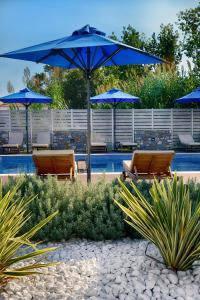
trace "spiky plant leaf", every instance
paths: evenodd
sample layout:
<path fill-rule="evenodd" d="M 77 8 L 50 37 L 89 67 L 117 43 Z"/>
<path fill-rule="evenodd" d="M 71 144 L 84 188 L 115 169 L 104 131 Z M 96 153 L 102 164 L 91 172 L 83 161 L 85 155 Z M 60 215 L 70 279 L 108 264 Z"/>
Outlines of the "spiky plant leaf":
<path fill-rule="evenodd" d="M 20 233 L 23 227 L 30 218 L 30 214 L 26 214 L 26 210 L 31 201 L 33 201 L 34 197 L 24 198 L 17 197 L 17 200 L 15 196 L 21 184 L 20 180 L 12 190 L 3 195 L 2 188 L 2 182 L 0 179 L 0 250 L 0 286 L 6 283 L 8 278 L 14 277 L 18 277 L 30 275 L 38 273 L 37 269 L 51 265 L 52 264 L 38 263 L 30 263 L 21 268 L 15 266 L 11 267 L 16 263 L 21 262 L 30 259 L 49 252 L 55 250 L 55 248 L 51 248 L 37 249 L 38 243 L 33 243 L 31 239 L 40 229 L 53 219 L 57 212 L 55 212 L 40 222 L 28 231 L 21 235 Z M 29 252 L 24 254 L 24 250 L 29 250 Z M 22 246 L 26 246 L 26 248 L 22 248 Z M 15 200 L 12 199 L 15 197 Z"/>
<path fill-rule="evenodd" d="M 186 270 L 192 267 L 195 261 L 200 260 L 200 207 L 199 198 L 194 200 L 195 206 L 192 207 L 192 201 L 190 197 L 190 191 L 188 185 L 184 184 L 183 179 L 179 178 L 175 175 L 173 180 L 168 179 L 161 182 L 154 179 L 152 187 L 150 191 L 151 201 L 147 201 L 145 198 L 137 188 L 136 184 L 132 181 L 131 186 L 134 191 L 134 195 L 130 192 L 121 180 L 120 182 L 122 189 L 120 195 L 125 204 L 121 204 L 119 201 L 115 201 L 118 205 L 128 217 L 127 223 L 140 233 L 144 237 L 149 240 L 157 246 L 167 267 L 170 267 L 174 270 Z"/>

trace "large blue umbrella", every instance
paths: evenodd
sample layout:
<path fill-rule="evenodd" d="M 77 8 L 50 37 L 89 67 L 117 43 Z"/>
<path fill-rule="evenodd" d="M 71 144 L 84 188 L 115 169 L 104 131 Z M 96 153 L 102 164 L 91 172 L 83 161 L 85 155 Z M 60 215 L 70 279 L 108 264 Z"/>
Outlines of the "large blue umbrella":
<path fill-rule="evenodd" d="M 177 103 L 192 103 L 192 102 L 196 103 L 200 102 L 200 87 L 197 87 L 195 90 L 188 94 L 176 100 Z"/>
<path fill-rule="evenodd" d="M 88 155 L 87 158 L 88 162 L 87 175 L 88 182 L 91 180 L 91 169 L 90 152 L 91 134 L 90 111 L 90 84 L 92 73 L 98 68 L 102 66 L 110 66 L 134 64 L 155 64 L 164 62 L 163 60 L 146 52 L 111 39 L 107 38 L 104 33 L 93 27 L 87 25 L 82 28 L 73 32 L 71 36 L 66 37 L 15 51 L 14 51 L 1 55 L 3 57 L 37 62 L 55 66 L 63 67 L 69 69 L 77 68 L 82 70 L 85 73 L 87 82 L 87 151 Z"/>
<path fill-rule="evenodd" d="M 52 102 L 52 100 L 51 98 L 32 91 L 33 90 L 27 89 L 29 88 L 25 88 L 19 91 L 20 92 L 15 93 L 2 97 L 0 97 L 0 101 L 4 102 L 5 103 L 11 103 L 9 104 L 18 103 L 22 104 L 25 106 L 26 116 L 26 141 L 27 153 L 29 152 L 28 139 L 28 134 L 29 136 L 28 129 L 28 109 L 31 104 L 36 103 L 41 103 L 48 104 Z"/>
<path fill-rule="evenodd" d="M 115 130 L 116 132 L 115 111 L 116 107 L 121 103 L 135 103 L 140 101 L 138 97 L 134 96 L 131 95 L 124 92 L 119 89 L 114 88 L 104 93 L 91 97 L 91 102 L 92 104 L 103 103 L 112 104 L 114 109 L 114 150 L 115 148 Z"/>

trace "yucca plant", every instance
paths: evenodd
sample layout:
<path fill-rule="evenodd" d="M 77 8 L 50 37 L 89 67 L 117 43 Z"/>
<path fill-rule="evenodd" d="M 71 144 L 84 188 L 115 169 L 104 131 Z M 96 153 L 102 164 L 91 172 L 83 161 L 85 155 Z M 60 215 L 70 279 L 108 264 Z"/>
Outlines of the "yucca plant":
<path fill-rule="evenodd" d="M 22 228 L 28 220 L 31 215 L 26 213 L 26 209 L 31 200 L 33 202 L 33 197 L 27 199 L 23 198 L 18 198 L 14 200 L 13 199 L 17 191 L 20 186 L 20 182 L 10 191 L 3 195 L 2 188 L 2 182 L 0 179 L 0 287 L 6 284 L 9 279 L 24 276 L 40 273 L 35 269 L 45 267 L 52 264 L 42 263 L 30 263 L 23 267 L 15 266 L 14 268 L 13 264 L 37 257 L 50 251 L 55 250 L 55 248 L 51 248 L 37 249 L 38 243 L 32 243 L 31 239 L 35 233 L 39 230 L 53 218 L 56 214 L 56 212 L 41 221 L 35 226 L 27 232 L 23 234 L 20 233 Z"/>
<path fill-rule="evenodd" d="M 189 190 L 188 185 L 185 185 L 182 178 L 178 178 L 175 174 L 173 180 L 165 180 L 159 183 L 155 178 L 150 192 L 151 198 L 148 202 L 138 189 L 135 183 L 132 182 L 131 185 L 134 191 L 134 194 L 130 192 L 128 188 L 121 182 L 122 190 L 120 194 L 125 203 L 124 205 L 117 201 L 115 201 L 128 217 L 127 223 L 140 233 L 144 237 L 157 246 L 166 266 L 171 268 L 176 271 L 180 270 L 184 271 L 192 267 L 196 261 L 200 260 L 200 199 L 195 199 L 195 206 L 192 210 L 192 201 Z"/>

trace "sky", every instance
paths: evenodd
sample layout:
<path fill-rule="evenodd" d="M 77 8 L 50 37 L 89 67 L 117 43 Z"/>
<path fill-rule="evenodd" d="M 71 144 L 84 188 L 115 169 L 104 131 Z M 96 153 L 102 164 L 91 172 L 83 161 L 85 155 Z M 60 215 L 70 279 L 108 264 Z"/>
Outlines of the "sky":
<path fill-rule="evenodd" d="M 149 38 L 153 32 L 159 33 L 160 23 L 175 23 L 177 19 L 177 12 L 197 6 L 198 0 L 72 0 L 0 0 L 0 53 L 8 52 L 70 35 L 73 31 L 82 27 L 87 24 L 97 28 L 108 35 L 114 32 L 119 38 L 123 27 L 130 24 Z M 10 80 L 16 91 L 24 87 L 22 79 L 23 71 L 26 66 L 30 67 L 31 74 L 42 71 L 44 65 L 29 62 L 19 61 L 11 59 L 0 58 L 0 96 L 7 94 L 7 82 Z"/>

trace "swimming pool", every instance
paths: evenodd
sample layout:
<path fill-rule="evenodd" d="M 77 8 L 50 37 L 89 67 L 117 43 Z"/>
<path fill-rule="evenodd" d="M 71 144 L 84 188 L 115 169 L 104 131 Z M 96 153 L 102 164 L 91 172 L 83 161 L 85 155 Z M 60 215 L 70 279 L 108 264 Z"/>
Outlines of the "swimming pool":
<path fill-rule="evenodd" d="M 0 174 L 11 174 L 30 173 L 34 173 L 35 171 L 34 163 L 33 163 L 31 155 L 6 155 L 8 156 L 0 155 Z M 131 159 L 132 153 L 129 154 L 92 154 L 91 157 L 92 171 L 97 173 L 102 172 L 122 172 L 122 161 Z M 172 171 L 200 171 L 200 153 L 180 153 L 176 154 L 172 164 Z M 77 161 L 85 158 L 85 155 L 78 154 L 75 156 Z"/>

